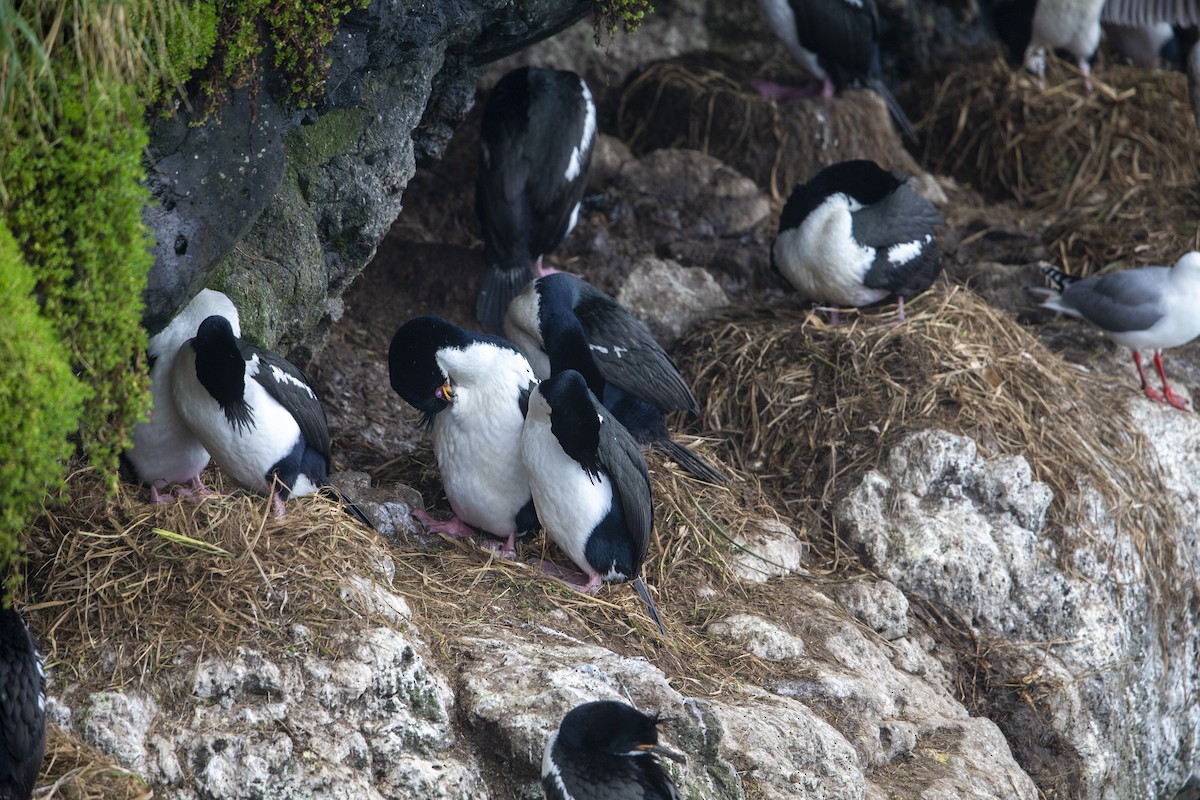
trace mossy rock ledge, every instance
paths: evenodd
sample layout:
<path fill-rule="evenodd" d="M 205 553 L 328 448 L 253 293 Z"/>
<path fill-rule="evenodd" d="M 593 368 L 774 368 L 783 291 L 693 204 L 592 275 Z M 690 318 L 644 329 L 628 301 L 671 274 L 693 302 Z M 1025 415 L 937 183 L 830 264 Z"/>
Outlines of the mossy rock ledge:
<path fill-rule="evenodd" d="M 411 0 L 377 1 L 346 16 L 326 52 L 330 59 L 325 97 L 313 108 L 297 108 L 286 101 L 288 87 L 269 73 L 256 90 L 240 89 L 221 105 L 217 115 L 196 126 L 205 106 L 198 97 L 177 115 L 154 125 L 149 152 L 149 182 L 156 201 L 144 214 L 155 240 L 155 260 L 146 291 L 146 326 L 155 332 L 203 285 L 227 291 L 242 311 L 244 328 L 252 339 L 306 361 L 340 310 L 340 294 L 370 261 L 377 245 L 401 210 L 401 196 L 420 159 L 439 158 L 454 128 L 470 109 L 481 66 L 557 31 L 587 14 L 592 4 L 583 0 L 491 0 L 468 4 L 431 4 Z"/>

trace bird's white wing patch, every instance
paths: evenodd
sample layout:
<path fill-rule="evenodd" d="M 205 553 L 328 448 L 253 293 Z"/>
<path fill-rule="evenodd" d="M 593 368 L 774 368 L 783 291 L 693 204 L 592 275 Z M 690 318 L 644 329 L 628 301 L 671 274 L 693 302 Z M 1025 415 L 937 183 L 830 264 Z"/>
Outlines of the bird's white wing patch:
<path fill-rule="evenodd" d="M 898 266 L 908 263 L 920 255 L 923 245 L 930 239 L 927 235 L 924 240 L 915 240 L 908 242 L 891 245 L 887 250 L 887 258 L 890 263 Z"/>
<path fill-rule="evenodd" d="M 566 180 L 571 181 L 581 174 L 583 157 L 590 150 L 596 131 L 596 111 L 592 95 L 586 83 L 581 79 L 582 92 L 586 108 L 583 133 L 579 144 L 573 148 L 565 173 Z"/>
<path fill-rule="evenodd" d="M 305 391 L 311 398 L 316 399 L 316 396 L 312 389 L 303 381 L 272 364 L 270 365 L 271 373 L 276 382 L 283 383 L 289 383 Z"/>

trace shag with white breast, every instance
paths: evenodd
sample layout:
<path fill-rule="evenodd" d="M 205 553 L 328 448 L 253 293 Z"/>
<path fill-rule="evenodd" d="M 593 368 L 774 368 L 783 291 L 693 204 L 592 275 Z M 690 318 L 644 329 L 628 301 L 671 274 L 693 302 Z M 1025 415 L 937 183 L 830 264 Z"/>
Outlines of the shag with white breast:
<path fill-rule="evenodd" d="M 210 461 L 209 453 L 180 417 L 175 407 L 170 388 L 170 373 L 176 354 L 183 343 L 195 335 L 201 322 L 211 315 L 218 314 L 228 319 L 235 335 L 240 335 L 238 312 L 231 300 L 221 292 L 203 289 L 179 312 L 163 330 L 150 337 L 148 345 L 152 405 L 149 418 L 134 428 L 131 448 L 123 454 L 138 480 L 149 485 L 151 502 L 157 504 L 167 502 L 173 493 L 160 494 L 170 484 L 187 483 L 193 492 L 207 492 L 200 479 L 200 474 Z"/>
<path fill-rule="evenodd" d="M 661 756 L 680 762 L 686 761 L 683 755 L 658 743 L 658 717 L 645 714 L 624 703 L 615 701 L 596 701 L 577 706 L 565 715 L 557 732 L 548 739 L 543 755 L 542 784 L 547 800 L 680 800 L 678 789 L 657 758 Z"/>
<path fill-rule="evenodd" d="M 509 301 L 537 274 L 543 274 L 542 258 L 560 244 L 577 223 L 596 135 L 596 110 L 588 85 L 578 74 L 562 70 L 522 67 L 505 74 L 490 94 L 483 114 L 478 177 L 476 187 L 476 211 L 482 227 L 488 269 L 477 302 L 476 315 L 486 330 L 499 333 Z"/>
<path fill-rule="evenodd" d="M 1161 353 L 1163 349 L 1180 346 L 1200 336 L 1200 253 L 1192 251 L 1182 256 L 1173 267 L 1153 266 L 1131 269 L 1078 279 L 1047 265 L 1042 271 L 1055 283 L 1055 288 L 1035 287 L 1031 291 L 1044 298 L 1043 307 L 1085 319 L 1097 327 L 1110 339 L 1131 349 L 1143 390 L 1151 399 L 1188 410 L 1188 401 L 1171 391 L 1162 364 Z M 1149 386 L 1142 365 L 1141 350 L 1153 350 L 1154 362 L 1162 382 L 1162 393 Z"/>
<path fill-rule="evenodd" d="M 522 399 L 537 381 L 526 358 L 501 337 L 468 331 L 436 316 L 419 316 L 404 323 L 393 336 L 389 351 L 390 384 L 400 397 L 423 414 L 431 430 L 435 455 L 455 518 L 445 522 L 436 521 L 423 511 L 413 512 L 428 529 L 461 538 L 471 533 L 470 525 L 504 540 L 502 555 L 512 554 L 516 535 L 539 527 L 528 476 L 519 451 L 523 424 Z"/>
<path fill-rule="evenodd" d="M 651 490 L 647 467 L 635 440 L 590 391 L 582 375 L 568 369 L 539 384 L 528 396 L 527 413 L 521 436 L 521 458 L 527 471 L 538 517 L 547 534 L 583 572 L 585 580 L 572 584 L 584 592 L 595 593 L 604 581 L 631 581 L 663 635 L 667 633 L 640 573 L 650 541 L 653 519 Z"/>
<path fill-rule="evenodd" d="M 272 497 L 277 519 L 284 517 L 284 500 L 324 490 L 328 485 L 330 442 L 324 409 L 306 377 L 296 366 L 277 354 L 245 342 L 236 335 L 228 318 L 214 314 L 201 323 L 195 336 L 180 348 L 171 372 L 172 398 L 181 417 L 210 453 L 216 463 L 239 487 Z M 331 488 L 327 489 L 344 504 L 348 512 L 370 527 L 374 526 L 362 510 Z"/>
<path fill-rule="evenodd" d="M 939 211 L 910 187 L 904 177 L 885 170 L 870 160 L 852 160 L 831 165 L 793 191 L 782 212 L 779 231 L 771 251 L 771 264 L 799 293 L 815 303 L 832 306 L 835 325 L 837 307 L 870 305 L 896 295 L 899 302 L 899 318 L 904 320 L 904 299 L 928 289 L 941 270 L 941 258 L 933 228 L 945 222 Z"/>
<path fill-rule="evenodd" d="M 4 570 L 0 570 L 0 799 L 27 800 L 31 797 L 43 758 L 45 739 L 45 676 L 40 655 L 25 623 L 12 605 Z"/>
<path fill-rule="evenodd" d="M 673 440 L 666 427 L 665 413 L 678 409 L 697 415 L 699 408 L 694 396 L 675 365 L 642 322 L 610 296 L 574 275 L 558 273 L 540 278 L 525 287 L 510 306 L 505 319 L 505 334 L 526 355 L 538 376 L 543 379 L 570 369 L 582 374 L 591 390 L 642 446 L 656 446 L 692 475 L 712 483 L 727 482 L 727 477 L 707 461 Z"/>
<path fill-rule="evenodd" d="M 912 141 L 918 141 L 911 122 L 882 79 L 878 53 L 879 16 L 875 0 L 757 0 L 762 16 L 796 61 L 822 84 L 821 95 L 832 97 L 835 83 L 838 87 L 867 86 L 880 95 L 903 133 Z M 765 87 L 770 85 L 761 83 L 755 88 Z M 766 94 L 777 94 L 769 89 Z"/>

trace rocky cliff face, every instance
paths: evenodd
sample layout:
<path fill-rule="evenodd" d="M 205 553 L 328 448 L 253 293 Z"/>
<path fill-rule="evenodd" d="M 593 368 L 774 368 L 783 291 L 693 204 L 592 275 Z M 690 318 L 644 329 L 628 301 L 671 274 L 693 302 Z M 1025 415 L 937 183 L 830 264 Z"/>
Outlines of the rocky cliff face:
<path fill-rule="evenodd" d="M 586 15 L 592 4 L 583 0 L 535 0 L 433 3 L 410 0 L 379 0 L 347 17 L 328 51 L 331 59 L 326 102 L 308 111 L 281 106 L 271 90 L 237 92 L 218 118 L 192 128 L 192 115 L 185 111 L 155 127 L 150 148 L 148 176 L 157 202 L 145 215 L 157 245 L 147 292 L 146 324 L 154 332 L 201 287 L 218 288 L 230 295 L 242 311 L 244 328 L 259 344 L 290 352 L 303 363 L 339 315 L 341 293 L 369 262 L 380 240 L 400 213 L 402 194 L 420 159 L 439 158 L 455 127 L 473 104 L 475 86 L 483 65 L 555 32 Z"/>

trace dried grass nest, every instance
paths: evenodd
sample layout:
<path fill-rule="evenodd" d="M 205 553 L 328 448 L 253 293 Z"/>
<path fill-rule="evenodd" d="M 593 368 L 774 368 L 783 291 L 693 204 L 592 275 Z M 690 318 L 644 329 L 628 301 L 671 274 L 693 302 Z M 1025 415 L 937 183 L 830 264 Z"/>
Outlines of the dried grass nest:
<path fill-rule="evenodd" d="M 897 325 L 894 317 L 860 314 L 848 325 L 832 329 L 812 311 L 797 307 L 736 308 L 689 333 L 676 354 L 682 370 L 693 378 L 704 417 L 725 444 L 717 452 L 732 468 L 755 476 L 775 509 L 813 529 L 834 530 L 832 508 L 868 470 L 877 467 L 897 440 L 916 429 L 941 428 L 975 439 L 983 455 L 1022 455 L 1030 464 L 1034 477 L 1054 489 L 1050 530 L 1057 536 L 1073 525 L 1085 531 L 1091 527 L 1089 513 L 1079 498 L 1084 485 L 1099 490 L 1116 524 L 1129 532 L 1151 575 L 1168 588 L 1186 577 L 1174 574 L 1178 562 L 1167 538 L 1154 533 L 1179 522 L 1146 441 L 1135 430 L 1119 392 L 1132 392 L 1133 387 L 1115 387 L 1044 349 L 1031 332 L 963 287 L 936 287 L 907 305 L 908 321 Z M 825 538 L 828 559 L 845 558 L 835 535 Z M 1112 543 L 1099 543 L 1102 555 Z"/>
<path fill-rule="evenodd" d="M 229 655 L 242 643 L 269 655 L 314 650 L 337 655 L 338 631 L 361 625 L 398 623 L 356 590 L 355 574 L 388 586 L 408 602 L 417 631 L 450 666 L 461 656 L 457 641 L 496 623 L 522 628 L 524 637 L 560 641 L 563 634 L 625 654 L 646 657 L 691 694 L 720 694 L 738 683 L 795 679 L 795 665 L 763 661 L 707 631 L 709 623 L 737 612 L 775 617 L 810 601 L 815 582 L 846 580 L 864 572 L 853 555 L 839 548 L 830 508 L 908 431 L 937 426 L 972 436 L 986 453 L 1017 453 L 1027 457 L 1037 478 L 1055 487 L 1059 523 L 1078 511 L 1067 502 L 1082 481 L 1097 486 L 1150 565 L 1177 564 L 1166 537 L 1149 536 L 1158 526 L 1179 524 L 1170 508 L 1147 502 L 1162 479 L 1144 457 L 1145 445 L 1123 421 L 1125 404 L 1097 379 L 1046 352 L 1031 334 L 963 288 L 933 290 L 910 302 L 906 324 L 861 318 L 834 330 L 797 307 L 733 310 L 693 330 L 678 355 L 681 369 L 692 378 L 715 436 L 689 443 L 725 462 L 738 479 L 720 487 L 694 481 L 652 452 L 649 458 L 655 503 L 655 537 L 643 572 L 671 636 L 661 638 L 631 587 L 611 584 L 590 598 L 542 576 L 527 562 L 543 556 L 565 564 L 565 557 L 538 535 L 518 545 L 520 561 L 499 560 L 473 542 L 426 546 L 404 539 L 389 541 L 362 527 L 332 502 L 317 497 L 291 501 L 286 520 L 278 524 L 264 498 L 236 496 L 150 507 L 135 488 L 107 495 L 102 481 L 85 469 L 70 481 L 70 503 L 49 513 L 31 535 L 23 604 L 58 680 L 93 690 L 136 683 L 204 655 Z M 740 543 L 782 523 L 807 545 L 811 556 L 800 576 L 756 585 L 737 580 L 732 561 L 746 553 Z M 398 478 L 433 498 L 441 493 L 437 474 L 418 458 L 404 458 L 374 477 L 380 486 Z"/>
<path fill-rule="evenodd" d="M 1032 76 L 998 58 L 946 67 L 913 83 L 933 87 L 932 92 L 910 98 L 910 106 L 923 108 L 918 128 L 923 141 L 923 163 L 932 171 L 971 184 L 992 201 L 1014 200 L 1027 209 L 1044 212 L 1053 219 L 1045 235 L 1047 247 L 1075 272 L 1087 275 L 1106 267 L 1153 263 L 1172 264 L 1182 252 L 1200 246 L 1200 134 L 1189 102 L 1185 75 L 1170 71 L 1153 71 L 1124 65 L 1102 66 L 1092 75 L 1096 91 L 1087 96 L 1080 74 L 1062 60 L 1050 59 L 1044 90 Z"/>

